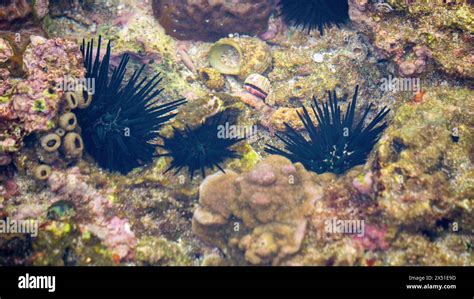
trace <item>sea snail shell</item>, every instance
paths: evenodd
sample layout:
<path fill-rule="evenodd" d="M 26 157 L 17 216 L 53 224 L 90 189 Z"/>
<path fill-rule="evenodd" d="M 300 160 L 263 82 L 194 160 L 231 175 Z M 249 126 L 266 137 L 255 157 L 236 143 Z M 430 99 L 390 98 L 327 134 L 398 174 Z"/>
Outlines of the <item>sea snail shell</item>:
<path fill-rule="evenodd" d="M 249 75 L 246 79 L 244 83 L 244 87 L 246 91 L 258 97 L 263 100 L 267 97 L 271 90 L 271 84 L 269 80 L 265 77 L 259 74 L 254 73 L 254 74 Z"/>

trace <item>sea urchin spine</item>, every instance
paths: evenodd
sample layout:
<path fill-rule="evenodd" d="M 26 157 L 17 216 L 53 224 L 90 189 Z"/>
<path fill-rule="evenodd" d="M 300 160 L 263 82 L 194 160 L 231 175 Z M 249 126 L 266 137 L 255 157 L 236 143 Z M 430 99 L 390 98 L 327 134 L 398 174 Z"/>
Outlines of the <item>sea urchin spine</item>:
<path fill-rule="evenodd" d="M 170 166 L 164 173 L 176 168 L 175 175 L 183 168 L 187 166 L 191 179 L 193 178 L 195 171 L 200 170 L 202 177 L 205 178 L 205 169 L 216 167 L 224 172 L 223 168 L 219 165 L 226 159 L 231 158 L 237 158 L 240 156 L 233 150 L 229 148 L 245 138 L 234 136 L 221 137 L 219 133 L 220 129 L 228 122 L 228 118 L 224 116 L 225 112 L 221 112 L 209 118 L 197 128 L 191 128 L 187 126 L 184 130 L 179 130 L 174 127 L 174 135 L 170 138 L 163 138 L 164 142 L 160 147 L 168 152 L 161 155 L 168 156 L 173 158 Z"/>
<path fill-rule="evenodd" d="M 328 25 L 337 25 L 344 23 L 349 18 L 348 13 L 349 6 L 348 5 L 348 0 L 280 0 L 280 7 L 281 13 L 286 23 L 291 24 L 304 29 L 308 29 L 308 32 L 317 28 L 323 35 L 324 27 Z"/>
<path fill-rule="evenodd" d="M 83 109 L 78 109 L 77 118 L 82 130 L 82 135 L 86 151 L 95 159 L 100 166 L 111 171 L 118 171 L 124 175 L 136 167 L 149 163 L 155 155 L 155 146 L 152 142 L 159 136 L 158 131 L 162 125 L 175 116 L 173 112 L 179 106 L 186 102 L 182 99 L 164 104 L 157 104 L 157 96 L 164 90 L 156 88 L 161 81 L 158 74 L 148 81 L 146 77 L 139 79 L 145 67 L 143 66 L 134 72 L 128 81 L 124 80 L 130 56 L 126 54 L 122 56 L 119 66 L 113 70 L 109 77 L 109 69 L 111 54 L 110 40 L 107 46 L 105 54 L 100 60 L 101 48 L 101 38 L 99 37 L 95 58 L 93 53 L 94 47 L 94 41 L 83 43 L 81 48 L 84 58 L 84 65 L 86 69 L 86 78 L 94 80 L 95 85 L 91 103 Z M 91 96 L 84 94 L 85 99 Z"/>
<path fill-rule="evenodd" d="M 328 92 L 329 98 L 324 104 L 320 105 L 315 97 L 313 100 L 314 104 L 310 107 L 317 121 L 317 126 L 307 108 L 303 107 L 303 114 L 297 113 L 308 134 L 309 140 L 303 135 L 285 123 L 286 133 L 276 135 L 285 145 L 284 151 L 268 144 L 266 151 L 270 153 L 284 156 L 295 162 L 300 162 L 309 170 L 319 173 L 330 172 L 338 174 L 342 173 L 354 166 L 365 163 L 368 155 L 386 127 L 387 123 L 380 124 L 390 110 L 385 107 L 379 112 L 368 125 L 364 126 L 366 118 L 372 107 L 372 103 L 364 110 L 362 116 L 358 122 L 354 123 L 358 89 L 357 85 L 352 101 L 348 106 L 345 115 L 342 115 L 338 99 L 335 92 Z M 347 95 L 343 95 L 343 101 L 347 100 Z"/>

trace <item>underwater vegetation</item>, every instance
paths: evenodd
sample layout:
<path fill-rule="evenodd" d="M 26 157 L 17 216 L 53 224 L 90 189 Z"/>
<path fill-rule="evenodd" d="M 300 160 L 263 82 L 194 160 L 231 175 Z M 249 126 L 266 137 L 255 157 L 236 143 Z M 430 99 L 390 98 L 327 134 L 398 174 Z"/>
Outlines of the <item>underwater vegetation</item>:
<path fill-rule="evenodd" d="M 85 95 L 84 98 L 92 96 L 92 98 L 83 103 L 84 109 L 79 109 L 77 116 L 81 127 L 86 151 L 95 159 L 100 166 L 111 171 L 118 171 L 123 174 L 129 173 L 133 168 L 149 163 L 155 155 L 155 146 L 152 142 L 159 136 L 157 132 L 163 124 L 174 117 L 177 113 L 172 113 L 179 106 L 185 103 L 184 99 L 173 101 L 169 103 L 157 105 L 157 96 L 164 90 L 157 88 L 161 80 L 159 73 L 150 79 L 146 77 L 140 79 L 144 66 L 134 72 L 130 79 L 124 83 L 124 79 L 130 57 L 127 53 L 122 56 L 119 66 L 109 76 L 109 67 L 111 51 L 110 40 L 107 45 L 106 52 L 102 60 L 100 59 L 101 45 L 101 37 L 99 37 L 96 53 L 94 58 L 94 41 L 84 42 L 81 48 L 84 58 L 84 65 L 87 72 L 85 77 L 95 79 L 95 90 L 93 95 Z"/>
<path fill-rule="evenodd" d="M 281 0 L 280 5 L 281 13 L 286 23 L 309 30 L 308 32 L 317 28 L 322 35 L 325 26 L 334 25 L 332 24 L 338 25 L 349 19 L 348 10 L 349 8 L 347 0 L 333 0 L 329 1 L 321 0 L 301 0 L 297 1 L 291 0 Z"/>
<path fill-rule="evenodd" d="M 284 156 L 294 162 L 300 162 L 309 170 L 319 173 L 329 172 L 340 174 L 357 165 L 365 163 L 369 153 L 387 126 L 387 122 L 381 123 L 390 110 L 385 107 L 380 111 L 368 125 L 364 127 L 365 120 L 372 107 L 372 103 L 365 109 L 359 121 L 354 126 L 358 87 L 356 86 L 352 101 L 348 105 L 346 113 L 342 115 L 339 100 L 345 101 L 349 95 L 345 94 L 340 100 L 335 93 L 328 92 L 328 101 L 321 105 L 313 98 L 314 105 L 310 106 L 318 124 L 314 123 L 313 118 L 304 106 L 302 115 L 298 112 L 299 117 L 308 133 L 309 141 L 305 136 L 289 125 L 285 123 L 286 133 L 276 135 L 285 145 L 284 151 L 268 144 L 267 152 Z"/>
<path fill-rule="evenodd" d="M 205 169 L 216 167 L 223 172 L 225 172 L 219 164 L 229 158 L 237 158 L 240 156 L 233 150 L 229 148 L 243 139 L 236 136 L 221 136 L 220 129 L 228 122 L 228 118 L 223 111 L 209 118 L 196 128 L 191 128 L 188 126 L 183 130 L 174 129 L 174 135 L 170 138 L 163 137 L 164 143 L 159 146 L 168 152 L 160 155 L 172 157 L 171 166 L 164 173 L 176 168 L 175 174 L 179 173 L 182 168 L 187 167 L 192 180 L 195 171 L 200 170 L 202 177 L 205 178 Z"/>

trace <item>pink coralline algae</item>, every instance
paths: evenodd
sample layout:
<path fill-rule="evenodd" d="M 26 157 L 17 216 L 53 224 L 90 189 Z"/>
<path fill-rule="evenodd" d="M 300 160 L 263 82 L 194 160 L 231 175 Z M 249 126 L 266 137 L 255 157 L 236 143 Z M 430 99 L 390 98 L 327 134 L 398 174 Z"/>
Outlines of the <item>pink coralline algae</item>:
<path fill-rule="evenodd" d="M 0 154 L 0 166 L 2 166 L 10 164 L 12 161 L 11 155 L 9 154 L 7 154 L 3 153 L 5 154 Z"/>
<path fill-rule="evenodd" d="M 48 40 L 39 36 L 31 36 L 29 44 L 21 57 L 16 57 L 19 53 L 14 53 L 8 41 L 0 38 L 0 61 L 7 61 L 11 59 L 21 59 L 25 78 L 15 78 L 8 68 L 0 68 L 0 153 L 9 153 L 16 152 L 21 146 L 23 137 L 32 133 L 45 131 L 54 127 L 54 123 L 63 93 L 60 88 L 65 78 L 81 78 L 85 75 L 82 66 L 82 58 L 77 43 L 60 38 Z"/>
<path fill-rule="evenodd" d="M 389 248 L 389 244 L 386 239 L 386 234 L 387 234 L 386 230 L 373 225 L 366 225 L 364 229 L 365 231 L 363 236 L 355 236 L 354 239 L 358 245 L 362 247 L 366 250 L 372 251 L 377 250 L 386 250 Z"/>
<path fill-rule="evenodd" d="M 91 232 L 95 235 L 108 247 L 112 254 L 117 256 L 121 259 L 127 259 L 133 257 L 133 249 L 137 242 L 135 235 L 131 230 L 130 224 L 127 219 L 122 219 L 114 215 L 112 203 L 108 199 L 106 195 L 100 193 L 84 181 L 84 178 L 77 167 L 73 167 L 64 172 L 58 171 L 54 171 L 48 179 L 48 183 L 51 190 L 57 194 L 57 198 L 53 198 L 52 203 L 61 200 L 71 200 L 79 210 L 78 217 L 79 226 L 82 230 L 86 230 Z"/>
<path fill-rule="evenodd" d="M 353 179 L 352 183 L 354 188 L 362 194 L 366 195 L 370 195 L 373 191 L 373 181 L 372 176 L 374 175 L 370 171 L 366 173 L 363 173 L 357 177 Z"/>
<path fill-rule="evenodd" d="M 7 200 L 19 194 L 19 189 L 17 184 L 14 179 L 10 178 L 11 179 L 8 179 L 0 185 L 0 196 Z"/>
<path fill-rule="evenodd" d="M 368 1 L 353 0 L 348 2 L 350 3 L 350 16 L 352 21 L 361 28 L 367 28 L 367 31 L 373 30 L 375 37 L 374 44 L 377 51 L 382 57 L 391 58 L 398 66 L 398 70 L 401 76 L 407 76 L 418 75 L 422 73 L 426 70 L 427 61 L 432 57 L 430 50 L 425 45 L 416 45 L 412 50 L 413 57 L 409 59 L 406 50 L 406 41 L 403 32 L 394 33 L 387 31 L 382 23 L 375 22 L 370 14 Z"/>
<path fill-rule="evenodd" d="M 284 22 L 282 18 L 273 18 L 275 19 L 270 19 L 268 27 L 268 30 L 258 36 L 263 40 L 272 43 L 278 44 L 282 42 L 286 39 L 289 28 L 288 27 Z"/>
<path fill-rule="evenodd" d="M 31 20 L 40 19 L 44 17 L 48 12 L 48 8 L 49 0 L 38 0 L 34 1 L 20 0 L 12 0 L 0 5 L 0 30 L 10 29 L 14 26 L 22 25 L 20 26 L 30 25 Z"/>
<path fill-rule="evenodd" d="M 13 56 L 13 50 L 6 40 L 2 39 L 0 39 L 0 63 L 4 63 L 5 62 L 12 56 Z M 5 79 L 6 77 L 4 73 L 2 75 L 2 79 Z"/>

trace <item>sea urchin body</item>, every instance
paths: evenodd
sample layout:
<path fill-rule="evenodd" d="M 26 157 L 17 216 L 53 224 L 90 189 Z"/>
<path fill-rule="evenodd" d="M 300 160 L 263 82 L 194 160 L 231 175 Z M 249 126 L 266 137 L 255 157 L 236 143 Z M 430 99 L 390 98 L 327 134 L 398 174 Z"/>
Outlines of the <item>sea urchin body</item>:
<path fill-rule="evenodd" d="M 268 144 L 267 152 L 284 156 L 295 162 L 300 162 L 309 170 L 319 173 L 330 172 L 338 174 L 342 173 L 354 166 L 365 163 L 368 155 L 388 123 L 381 123 L 390 110 L 384 107 L 366 127 L 364 125 L 372 104 L 365 108 L 359 121 L 355 124 L 355 110 L 357 99 L 358 88 L 357 86 L 352 101 L 348 106 L 346 112 L 343 116 L 335 90 L 331 95 L 330 91 L 328 101 L 321 105 L 317 101 L 317 99 L 313 99 L 314 105 L 310 106 L 314 116 L 303 106 L 303 114 L 298 113 L 299 117 L 308 133 L 309 140 L 286 123 L 286 133 L 277 136 L 285 145 L 284 151 Z M 348 95 L 345 95 L 342 100 L 346 100 Z M 312 120 L 317 119 L 317 126 Z"/>
<path fill-rule="evenodd" d="M 176 168 L 175 175 L 183 168 L 187 167 L 192 180 L 195 171 L 200 170 L 203 178 L 205 177 L 205 169 L 216 167 L 224 172 L 220 164 L 229 158 L 236 158 L 240 156 L 233 150 L 229 148 L 243 139 L 237 136 L 220 136 L 219 131 L 228 121 L 223 111 L 209 118 L 197 128 L 191 128 L 187 126 L 184 130 L 179 130 L 174 127 L 174 135 L 170 138 L 163 138 L 164 144 L 159 146 L 168 152 L 161 155 L 168 156 L 173 158 L 170 166 L 166 172 Z"/>
<path fill-rule="evenodd" d="M 317 28 L 323 35 L 324 26 L 331 25 L 338 25 L 344 22 L 348 19 L 348 0 L 280 0 L 280 5 L 281 13 L 286 23 L 301 27 L 310 31 Z"/>
<path fill-rule="evenodd" d="M 84 65 L 87 71 L 86 78 L 96 81 L 91 103 L 83 109 L 77 109 L 77 116 L 81 129 L 86 151 L 91 155 L 100 166 L 111 171 L 118 171 L 124 175 L 134 168 L 150 162 L 155 154 L 155 146 L 152 142 L 159 136 L 157 131 L 166 122 L 176 115 L 172 112 L 186 101 L 182 99 L 164 104 L 157 104 L 157 97 L 163 89 L 157 89 L 158 85 L 161 81 L 158 74 L 149 80 L 145 77 L 140 79 L 144 66 L 135 71 L 128 81 L 124 80 L 128 63 L 130 58 L 128 54 L 122 56 L 119 66 L 113 70 L 110 77 L 109 72 L 111 49 L 109 41 L 104 57 L 100 60 L 101 44 L 100 37 L 94 58 L 93 52 L 94 46 L 93 40 L 87 43 L 83 42 L 81 49 L 84 57 Z"/>

